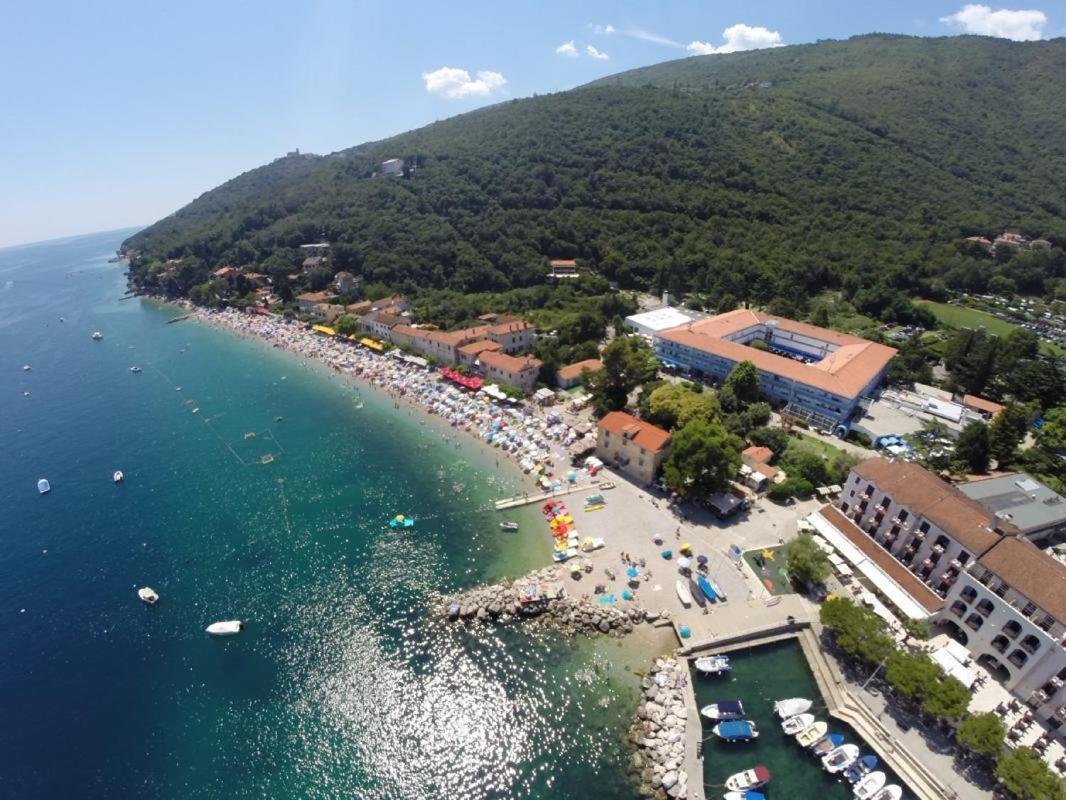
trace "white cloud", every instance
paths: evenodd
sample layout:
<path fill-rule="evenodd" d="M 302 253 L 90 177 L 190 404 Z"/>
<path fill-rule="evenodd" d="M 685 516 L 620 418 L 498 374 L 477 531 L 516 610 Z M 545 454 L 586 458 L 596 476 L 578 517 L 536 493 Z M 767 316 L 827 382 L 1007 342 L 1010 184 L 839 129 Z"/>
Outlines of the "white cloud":
<path fill-rule="evenodd" d="M 579 55 L 578 51 L 573 40 L 569 40 L 555 49 L 556 54 L 563 55 L 568 57 L 575 58 Z"/>
<path fill-rule="evenodd" d="M 1021 9 L 1017 10 L 1003 9 L 994 10 L 987 5 L 975 4 L 967 4 L 958 12 L 939 19 L 944 23 L 960 29 L 966 33 L 1004 38 L 1020 41 L 1029 41 L 1041 39 L 1047 18 L 1044 12 L 1036 9 Z"/>
<path fill-rule="evenodd" d="M 622 35 L 635 39 L 652 43 L 670 46 L 679 48 L 682 46 L 679 42 L 653 32 L 638 28 L 632 28 L 621 31 Z"/>
<path fill-rule="evenodd" d="M 473 96 L 487 96 L 502 89 L 507 81 L 501 73 L 492 71 L 479 71 L 473 79 L 467 70 L 453 67 L 442 67 L 436 70 L 422 74 L 427 92 L 451 99 L 458 99 Z"/>
<path fill-rule="evenodd" d="M 586 53 L 595 60 L 608 60 L 609 56 L 608 54 L 599 50 L 591 44 L 586 46 Z"/>
<path fill-rule="evenodd" d="M 780 33 L 760 26 L 751 26 L 744 24 L 736 24 L 724 30 L 722 35 L 724 40 L 723 45 L 717 46 L 710 43 L 696 40 L 690 43 L 686 48 L 688 52 L 694 55 L 700 55 L 721 54 L 780 46 L 784 45 Z"/>
<path fill-rule="evenodd" d="M 589 27 L 594 33 L 602 35 L 609 35 L 617 32 L 613 25 L 609 24 L 604 25 L 596 24 L 590 24 Z"/>

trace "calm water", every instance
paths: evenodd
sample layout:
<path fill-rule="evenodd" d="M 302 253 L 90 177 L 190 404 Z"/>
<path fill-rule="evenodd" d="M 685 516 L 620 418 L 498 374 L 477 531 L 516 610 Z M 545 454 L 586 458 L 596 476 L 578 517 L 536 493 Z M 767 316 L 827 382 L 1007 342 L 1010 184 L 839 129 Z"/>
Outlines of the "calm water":
<path fill-rule="evenodd" d="M 111 233 L 0 251 L 0 735 L 0 797 L 41 798 L 529 798 L 628 797 L 621 740 L 638 696 L 617 640 L 568 640 L 510 630 L 467 632 L 428 620 L 426 611 L 443 592 L 543 565 L 549 547 L 531 511 L 520 535 L 502 535 L 486 503 L 518 486 L 466 438 L 458 449 L 433 425 L 365 389 L 361 392 L 287 354 L 190 322 L 166 325 L 176 310 L 138 299 L 120 300 L 125 288 L 121 265 L 106 263 L 125 234 Z M 240 637 L 215 641 L 202 632 L 209 622 L 233 618 L 248 621 Z M 396 512 L 418 517 L 418 527 L 397 533 L 383 525 Z M 154 609 L 136 600 L 135 587 L 148 584 L 162 596 Z M 34 482 L 46 475 L 52 494 L 38 497 Z M 112 484 L 113 470 L 125 470 L 125 484 Z"/>
<path fill-rule="evenodd" d="M 695 675 L 696 699 L 700 707 L 721 700 L 742 700 L 748 718 L 756 722 L 761 734 L 754 742 L 727 744 L 713 735 L 711 722 L 704 719 L 704 775 L 708 798 L 721 797 L 725 790 L 720 788 L 730 775 L 759 764 L 767 766 L 772 776 L 766 793 L 773 798 L 797 798 L 827 800 L 848 800 L 853 797 L 850 786 L 836 780 L 822 769 L 819 761 L 802 750 L 791 737 L 785 735 L 773 710 L 773 701 L 790 697 L 804 697 L 817 700 L 811 712 L 829 724 L 829 731 L 843 734 L 847 742 L 859 745 L 863 754 L 871 752 L 849 727 L 829 717 L 801 648 L 797 642 L 784 642 L 737 652 L 731 656 L 732 672 L 728 679 Z M 889 775 L 889 782 L 898 782 L 891 772 L 880 766 Z"/>

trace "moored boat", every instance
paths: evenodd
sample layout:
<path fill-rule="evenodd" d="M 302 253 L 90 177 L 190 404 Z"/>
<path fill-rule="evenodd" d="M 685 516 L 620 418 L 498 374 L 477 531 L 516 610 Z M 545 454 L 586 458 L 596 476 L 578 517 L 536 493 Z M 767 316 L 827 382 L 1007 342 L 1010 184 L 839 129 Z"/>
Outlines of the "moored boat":
<path fill-rule="evenodd" d="M 113 483 L 121 483 L 124 479 L 124 473 L 120 470 L 116 470 L 113 474 Z"/>
<path fill-rule="evenodd" d="M 830 733 L 814 742 L 809 748 L 810 752 L 814 755 L 819 757 L 827 753 L 840 746 L 844 743 L 844 735 L 836 733 Z M 806 734 L 806 730 L 804 733 L 799 735 L 797 739 Z"/>
<path fill-rule="evenodd" d="M 100 331 L 95 331 L 90 337 L 94 340 L 102 340 L 103 336 L 101 332 Z"/>
<path fill-rule="evenodd" d="M 139 598 L 146 603 L 152 605 L 156 604 L 158 602 L 159 598 L 158 594 L 150 587 L 145 586 L 139 589 L 137 593 Z"/>
<path fill-rule="evenodd" d="M 605 481 L 598 484 L 597 488 L 601 490 L 609 490 L 615 488 L 615 484 L 610 481 Z"/>
<path fill-rule="evenodd" d="M 878 764 L 878 760 L 876 756 L 869 754 L 860 757 L 844 771 L 844 777 L 849 783 L 856 784 L 860 782 L 863 777 L 874 770 Z"/>
<path fill-rule="evenodd" d="M 39 494 L 46 494 L 51 491 L 51 487 L 49 481 L 45 478 L 40 478 L 37 483 L 37 487 Z"/>
<path fill-rule="evenodd" d="M 842 772 L 856 760 L 859 758 L 859 749 L 857 745 L 848 743 L 842 745 L 823 756 L 821 760 L 823 768 L 831 774 L 836 774 Z"/>
<path fill-rule="evenodd" d="M 504 521 L 499 523 L 500 529 L 504 531 L 517 531 L 519 527 L 518 523 L 513 521 Z"/>
<path fill-rule="evenodd" d="M 141 368 L 138 366 L 131 366 L 129 369 L 130 372 L 136 374 L 142 372 Z"/>
<path fill-rule="evenodd" d="M 760 788 L 768 783 L 771 777 L 769 770 L 763 765 L 758 765 L 752 768 L 731 775 L 725 782 L 725 786 L 728 790 L 736 792 L 743 792 L 747 790 Z"/>
<path fill-rule="evenodd" d="M 746 791 L 731 791 L 723 795 L 723 800 L 766 800 L 766 795 L 760 792 L 752 790 Z"/>
<path fill-rule="evenodd" d="M 811 700 L 804 698 L 790 698 L 774 702 L 774 709 L 779 718 L 783 720 L 809 711 L 813 704 Z"/>
<path fill-rule="evenodd" d="M 867 774 L 854 786 L 853 793 L 857 800 L 871 800 L 884 786 L 887 780 L 885 772 L 879 771 L 875 771 Z"/>
<path fill-rule="evenodd" d="M 243 623 L 238 620 L 232 620 L 230 621 L 224 621 L 213 623 L 206 628 L 206 632 L 214 636 L 225 636 L 237 634 L 243 629 Z"/>
<path fill-rule="evenodd" d="M 694 665 L 699 672 L 706 674 L 720 674 L 729 672 L 731 668 L 729 657 L 725 655 L 711 655 L 695 659 Z"/>
<path fill-rule="evenodd" d="M 720 721 L 712 730 L 715 735 L 727 742 L 747 742 L 759 737 L 759 733 L 757 726 L 753 721 L 740 719 Z"/>
<path fill-rule="evenodd" d="M 870 800 L 901 800 L 903 793 L 902 788 L 895 784 L 889 784 L 878 791 Z"/>
<path fill-rule="evenodd" d="M 785 734 L 795 736 L 814 724 L 816 720 L 813 714 L 807 713 L 787 718 L 782 723 L 781 728 Z"/>
<path fill-rule="evenodd" d="M 731 700 L 720 700 L 718 702 L 704 706 L 701 710 L 701 715 L 709 719 L 721 721 L 726 720 L 742 719 L 744 715 L 744 710 L 741 701 Z"/>
<path fill-rule="evenodd" d="M 828 728 L 827 724 L 823 721 L 815 721 L 806 728 L 794 735 L 797 742 L 804 747 L 809 747 L 814 745 L 825 736 Z M 837 743 L 828 748 L 827 751 L 839 745 Z"/>
<path fill-rule="evenodd" d="M 683 607 L 687 608 L 691 606 L 693 602 L 693 598 L 689 586 L 689 582 L 686 580 L 678 579 L 676 582 L 676 589 L 677 595 Z"/>

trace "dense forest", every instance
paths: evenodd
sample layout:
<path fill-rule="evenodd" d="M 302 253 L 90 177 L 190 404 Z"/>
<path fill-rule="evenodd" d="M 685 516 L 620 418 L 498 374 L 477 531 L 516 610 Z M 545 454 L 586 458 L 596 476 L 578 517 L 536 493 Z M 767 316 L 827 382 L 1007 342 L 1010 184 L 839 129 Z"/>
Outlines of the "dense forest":
<path fill-rule="evenodd" d="M 688 58 L 625 73 L 570 91 L 507 102 L 331 155 L 284 157 L 226 183 L 127 240 L 134 280 L 150 287 L 166 259 L 183 259 L 171 291 L 187 292 L 223 263 L 279 275 L 300 264 L 298 245 L 324 239 L 333 244 L 333 266 L 401 291 L 499 292 L 541 284 L 549 258 L 576 258 L 582 267 L 625 288 L 667 290 L 713 307 L 722 295 L 787 309 L 826 289 L 840 289 L 858 310 L 884 320 L 910 321 L 915 311 L 907 297 L 940 295 L 947 289 L 984 291 L 994 279 L 1033 295 L 1066 297 L 1066 80 L 1066 39 L 1025 43 L 977 37 L 927 38 L 875 35 L 753 52 Z M 1008 227 L 1052 242 L 1052 250 L 1001 258 L 962 246 L 966 235 L 994 236 Z M 403 157 L 409 167 L 401 177 L 374 177 L 381 160 Z"/>

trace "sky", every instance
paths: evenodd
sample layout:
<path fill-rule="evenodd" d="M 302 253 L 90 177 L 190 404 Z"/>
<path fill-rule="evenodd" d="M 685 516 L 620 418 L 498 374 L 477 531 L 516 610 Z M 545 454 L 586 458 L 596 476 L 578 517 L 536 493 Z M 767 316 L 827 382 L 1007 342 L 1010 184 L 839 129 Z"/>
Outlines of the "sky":
<path fill-rule="evenodd" d="M 219 0 L 112 0 L 100 3 L 13 0 L 0 6 L 0 247 L 88 232 L 150 224 L 230 178 L 293 150 L 326 153 L 397 133 L 502 100 L 564 90 L 616 72 L 683 57 L 842 38 L 872 32 L 938 36 L 971 33 L 1026 40 L 1066 36 L 1066 4 L 1061 0 L 1022 0 L 1008 7 L 941 0 L 842 0 L 648 1 L 510 0 L 490 2 Z"/>

